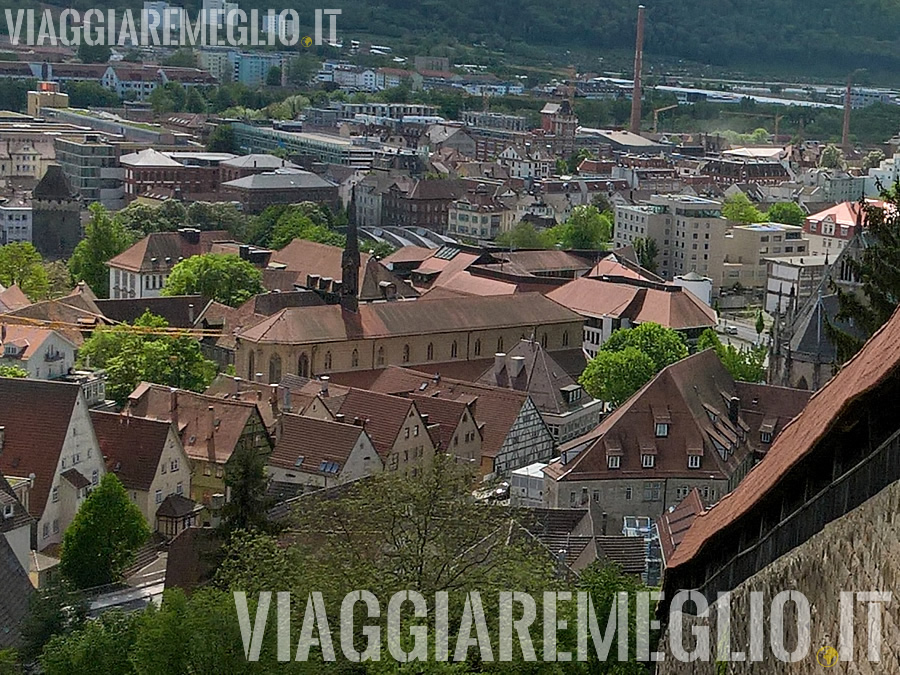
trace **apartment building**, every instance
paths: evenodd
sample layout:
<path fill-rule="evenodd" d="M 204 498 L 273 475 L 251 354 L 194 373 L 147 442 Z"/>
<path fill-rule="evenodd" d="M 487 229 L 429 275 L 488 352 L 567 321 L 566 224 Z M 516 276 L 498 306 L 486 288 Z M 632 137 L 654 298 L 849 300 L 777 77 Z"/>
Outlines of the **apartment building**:
<path fill-rule="evenodd" d="M 761 289 L 765 287 L 768 274 L 768 262 L 770 258 L 801 256 L 809 253 L 809 240 L 805 238 L 802 227 L 773 223 L 759 223 L 732 227 L 713 248 L 714 253 L 710 259 L 708 275 L 713 281 L 714 289 L 729 288 L 739 284 L 743 288 Z"/>

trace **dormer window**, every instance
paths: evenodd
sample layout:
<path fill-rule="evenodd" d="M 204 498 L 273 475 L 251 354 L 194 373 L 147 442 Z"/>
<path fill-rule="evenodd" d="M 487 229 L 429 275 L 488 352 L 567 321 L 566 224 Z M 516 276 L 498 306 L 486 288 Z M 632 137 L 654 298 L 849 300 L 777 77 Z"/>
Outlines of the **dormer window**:
<path fill-rule="evenodd" d="M 12 518 L 14 511 L 14 506 L 11 504 L 4 505 L 3 515 L 4 519 L 8 519 Z"/>
<path fill-rule="evenodd" d="M 772 438 L 772 434 L 769 432 L 763 431 L 760 435 L 760 439 L 761 443 L 767 444 L 771 442 Z"/>
<path fill-rule="evenodd" d="M 659 423 L 659 422 L 655 424 L 655 437 L 660 438 L 667 437 L 669 432 L 669 423 Z"/>
<path fill-rule="evenodd" d="M 655 454 L 642 454 L 641 459 L 643 469 L 644 468 L 654 468 L 655 464 Z"/>
<path fill-rule="evenodd" d="M 701 457 L 698 455 L 690 455 L 688 458 L 688 469 L 699 469 L 701 464 Z"/>
<path fill-rule="evenodd" d="M 618 455 L 610 455 L 607 457 L 608 465 L 608 469 L 619 469 L 621 462 L 620 463 L 621 457 Z"/>

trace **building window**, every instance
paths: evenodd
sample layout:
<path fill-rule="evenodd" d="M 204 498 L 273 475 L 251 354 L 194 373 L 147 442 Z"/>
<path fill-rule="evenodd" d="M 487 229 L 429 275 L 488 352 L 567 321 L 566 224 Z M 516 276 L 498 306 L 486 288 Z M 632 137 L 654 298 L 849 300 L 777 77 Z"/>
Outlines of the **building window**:
<path fill-rule="evenodd" d="M 564 331 L 562 337 L 562 346 L 568 346 L 569 342 L 569 336 L 568 331 Z"/>
<path fill-rule="evenodd" d="M 155 495 L 155 500 L 156 504 L 161 504 L 163 500 L 162 490 L 156 490 Z"/>
<path fill-rule="evenodd" d="M 49 537 L 50 531 L 50 523 L 44 523 L 43 528 L 43 538 L 45 539 Z"/>
<path fill-rule="evenodd" d="M 94 486 L 98 485 L 99 481 L 99 471 L 95 469 L 92 473 L 91 483 Z"/>
<path fill-rule="evenodd" d="M 410 360 L 410 348 L 408 344 L 403 345 L 402 358 L 402 362 L 407 364 Z"/>
<path fill-rule="evenodd" d="M 643 468 L 653 468 L 655 465 L 655 455 L 651 454 L 642 454 L 641 459 Z"/>
<path fill-rule="evenodd" d="M 269 364 L 269 384 L 276 384 L 281 381 L 282 373 L 281 357 L 277 355 L 273 355 L 270 359 Z"/>
<path fill-rule="evenodd" d="M 354 349 L 352 353 L 351 360 L 351 367 L 355 368 L 358 367 L 359 363 L 359 355 L 358 350 Z"/>
<path fill-rule="evenodd" d="M 498 338 L 497 343 L 497 347 L 496 352 L 498 353 L 502 353 L 504 347 L 503 338 L 502 336 Z"/>
<path fill-rule="evenodd" d="M 51 499 L 53 503 L 55 503 L 59 501 L 59 488 L 55 486 L 52 490 L 52 495 Z"/>
<path fill-rule="evenodd" d="M 693 469 L 699 469 L 701 464 L 701 457 L 698 455 L 690 455 L 688 458 L 688 468 Z"/>
<path fill-rule="evenodd" d="M 379 347 L 377 353 L 377 365 L 382 366 L 385 362 L 384 349 L 383 347 Z"/>
<path fill-rule="evenodd" d="M 308 355 L 304 351 L 300 356 L 298 360 L 298 375 L 302 377 L 309 377 L 310 372 L 309 359 Z"/>
<path fill-rule="evenodd" d="M 176 494 L 179 495 L 183 495 L 184 490 L 183 489 L 183 483 L 179 482 L 176 487 Z"/>
<path fill-rule="evenodd" d="M 324 358 L 324 368 L 326 371 L 332 369 L 332 354 L 330 351 L 326 351 Z"/>
<path fill-rule="evenodd" d="M 676 489 L 676 500 L 680 502 L 681 501 L 686 498 L 689 492 L 689 488 L 686 486 L 682 486 L 677 488 Z"/>
<path fill-rule="evenodd" d="M 597 504 L 600 500 L 600 490 L 596 489 L 592 491 L 592 500 Z"/>
<path fill-rule="evenodd" d="M 179 460 L 176 458 L 171 460 L 170 465 L 170 470 L 173 472 L 177 472 L 179 469 Z"/>
<path fill-rule="evenodd" d="M 256 381 L 255 364 L 255 353 L 252 349 L 249 354 L 248 361 L 248 371 L 247 376 L 249 381 L 254 382 Z"/>
<path fill-rule="evenodd" d="M 644 501 L 661 501 L 661 482 L 644 482 Z"/>
<path fill-rule="evenodd" d="M 458 346 L 457 341 L 454 340 L 451 345 L 451 358 L 457 358 L 458 352 Z"/>
<path fill-rule="evenodd" d="M 626 487 L 624 490 L 624 496 L 625 500 L 632 500 L 633 496 L 633 488 L 631 487 Z"/>
<path fill-rule="evenodd" d="M 669 425 L 666 423 L 657 423 L 655 426 L 655 433 L 656 437 L 668 437 L 668 430 Z"/>
<path fill-rule="evenodd" d="M 607 457 L 608 461 L 608 469 L 620 469 L 620 463 L 621 457 L 617 455 L 611 455 Z"/>
<path fill-rule="evenodd" d="M 480 356 L 481 354 L 481 340 L 477 338 L 474 344 L 474 355 L 476 356 Z"/>
<path fill-rule="evenodd" d="M 430 361 L 434 359 L 434 348 L 433 343 L 429 343 L 427 347 L 426 358 Z"/>
<path fill-rule="evenodd" d="M 59 521 L 58 519 L 54 519 L 52 526 L 53 533 L 55 534 L 59 533 Z"/>
<path fill-rule="evenodd" d="M 569 503 L 570 507 L 575 507 L 577 503 L 577 493 L 574 491 L 570 491 L 570 496 Z"/>
<path fill-rule="evenodd" d="M 760 437 L 761 442 L 766 444 L 770 443 L 772 439 L 772 435 L 771 432 L 767 432 L 763 431 L 765 432 L 761 432 Z"/>
<path fill-rule="evenodd" d="M 419 426 L 420 425 L 416 424 L 413 429 L 413 436 L 418 437 L 419 433 Z"/>

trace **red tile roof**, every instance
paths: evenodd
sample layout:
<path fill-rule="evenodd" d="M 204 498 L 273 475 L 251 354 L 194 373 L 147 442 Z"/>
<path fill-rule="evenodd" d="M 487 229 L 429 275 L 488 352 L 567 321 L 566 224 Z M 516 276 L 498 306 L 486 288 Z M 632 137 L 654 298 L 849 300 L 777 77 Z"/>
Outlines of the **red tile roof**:
<path fill-rule="evenodd" d="M 260 424 L 264 424 L 255 403 L 214 397 L 178 389 L 174 390 L 160 385 L 142 382 L 129 397 L 127 408 L 133 415 L 176 422 L 185 451 L 191 459 L 224 464 L 230 459 L 246 427 L 255 416 L 259 416 Z"/>
<path fill-rule="evenodd" d="M 35 481 L 29 496 L 29 511 L 36 519 L 42 516 L 59 463 L 59 459 L 73 412 L 81 390 L 79 384 L 26 379 L 0 378 L 0 426 L 5 427 L 3 446 L 0 456 L 0 472 L 7 476 L 26 478 L 35 473 Z"/>
<path fill-rule="evenodd" d="M 454 298 L 362 304 L 357 315 L 346 312 L 336 305 L 285 309 L 254 326 L 238 332 L 241 339 L 256 343 L 297 344 L 410 335 L 421 335 L 511 327 L 545 325 L 558 323 L 581 322 L 580 316 L 535 292 L 511 296 Z"/>
<path fill-rule="evenodd" d="M 671 560 L 677 548 L 698 515 L 704 511 L 704 506 L 701 499 L 699 489 L 693 488 L 684 500 L 670 510 L 666 511 L 657 521 L 658 532 L 664 561 Z"/>
<path fill-rule="evenodd" d="M 562 453 L 581 447 L 585 448 L 566 464 L 559 460 L 546 467 L 545 473 L 557 480 L 612 480 L 630 478 L 657 478 L 702 476 L 725 480 L 738 468 L 748 453 L 760 450 L 759 434 L 746 432 L 741 439 L 741 423 L 745 409 L 765 411 L 765 416 L 775 419 L 773 436 L 780 432 L 807 399 L 809 392 L 773 387 L 759 387 L 756 402 L 740 399 L 738 425 L 729 420 L 728 405 L 731 396 L 738 396 L 738 387 L 713 350 L 705 350 L 669 366 L 609 415 L 591 432 L 562 446 Z M 662 417 L 668 420 L 668 436 L 655 437 L 655 422 Z M 646 448 L 651 448 L 656 455 L 654 468 L 644 468 L 641 461 Z M 619 469 L 610 469 L 606 456 L 612 452 L 621 456 Z M 697 469 L 688 468 L 688 455 L 701 454 L 701 466 Z M 733 453 L 724 460 L 714 443 L 733 448 Z"/>
<path fill-rule="evenodd" d="M 315 474 L 322 473 L 320 469 L 322 462 L 336 462 L 342 471 L 352 451 L 366 431 L 360 426 L 305 417 L 296 414 L 284 413 L 281 419 L 281 435 L 268 461 L 269 465 L 289 470 L 295 470 Z M 302 457 L 302 463 L 297 464 Z"/>
<path fill-rule="evenodd" d="M 429 396 L 441 400 L 459 401 L 474 405 L 475 417 L 482 430 L 482 456 L 496 458 L 528 398 L 527 394 L 485 385 L 469 383 L 442 377 L 438 381 L 431 375 L 413 370 L 393 366 L 385 369 L 370 388 L 375 391 L 399 395 Z"/>
<path fill-rule="evenodd" d="M 337 412 L 344 416 L 344 423 L 353 423 L 358 419 L 371 439 L 379 455 L 384 458 L 390 454 L 408 417 L 413 411 L 414 403 L 408 399 L 376 392 L 359 389 L 351 389 L 344 397 Z"/>
<path fill-rule="evenodd" d="M 451 448 L 454 433 L 461 423 L 463 415 L 469 408 L 469 403 L 465 401 L 455 401 L 434 398 L 413 393 L 411 397 L 420 413 L 428 416 L 428 428 L 437 447 L 438 443 L 442 449 L 446 450 Z"/>
<path fill-rule="evenodd" d="M 32 303 L 30 301 L 19 286 L 15 284 L 7 288 L 0 287 L 0 313 L 12 311 L 26 307 Z"/>
<path fill-rule="evenodd" d="M 91 411 L 91 417 L 97 439 L 104 457 L 107 470 L 117 476 L 127 490 L 149 491 L 159 468 L 160 462 L 172 424 L 170 422 L 130 415 L 121 415 L 107 412 Z"/>
<path fill-rule="evenodd" d="M 820 390 L 813 395 L 805 409 L 785 428 L 775 441 L 763 461 L 755 466 L 733 492 L 697 519 L 686 535 L 669 564 L 670 569 L 690 562 L 722 528 L 730 525 L 744 516 L 764 497 L 777 486 L 782 477 L 812 451 L 831 429 L 842 413 L 854 402 L 895 373 L 900 362 L 900 311 L 895 311 L 892 317 L 840 371 Z"/>
<path fill-rule="evenodd" d="M 120 254 L 108 261 L 107 266 L 135 272 L 148 272 L 157 271 L 161 273 L 169 271 L 181 259 L 209 252 L 214 242 L 231 239 L 230 234 L 226 231 L 203 231 L 196 234 L 196 241 L 192 241 L 191 233 L 180 232 L 160 232 L 150 234 Z M 151 261 L 156 258 L 156 265 Z"/>
<path fill-rule="evenodd" d="M 580 314 L 597 318 L 607 316 L 627 319 L 637 324 L 651 322 L 677 330 L 715 326 L 717 322 L 715 311 L 690 292 L 682 288 L 667 284 L 637 284 L 608 281 L 582 277 L 548 293 L 547 297 Z"/>

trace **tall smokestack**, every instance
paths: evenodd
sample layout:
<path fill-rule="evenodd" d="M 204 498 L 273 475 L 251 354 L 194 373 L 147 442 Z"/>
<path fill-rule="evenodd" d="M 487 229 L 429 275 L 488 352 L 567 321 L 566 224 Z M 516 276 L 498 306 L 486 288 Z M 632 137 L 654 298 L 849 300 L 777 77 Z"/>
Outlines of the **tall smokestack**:
<path fill-rule="evenodd" d="M 852 76 L 848 78 L 845 92 L 843 125 L 842 132 L 842 140 L 841 147 L 846 152 L 850 150 L 850 142 L 849 138 L 850 130 L 851 96 Z"/>
<path fill-rule="evenodd" d="M 636 134 L 640 132 L 641 118 L 641 106 L 642 88 L 641 83 L 642 61 L 642 55 L 644 35 L 644 13 L 645 9 L 643 5 L 639 5 L 638 10 L 637 29 L 635 53 L 634 68 L 634 79 L 630 125 L 630 131 Z"/>

